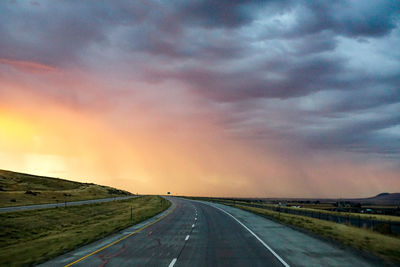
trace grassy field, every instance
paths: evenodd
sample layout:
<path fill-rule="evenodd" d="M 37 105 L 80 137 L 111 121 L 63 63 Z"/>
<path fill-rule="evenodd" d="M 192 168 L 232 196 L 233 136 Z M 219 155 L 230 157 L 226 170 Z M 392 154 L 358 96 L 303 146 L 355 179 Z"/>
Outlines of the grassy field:
<path fill-rule="evenodd" d="M 373 254 L 391 263 L 400 263 L 400 238 L 398 238 L 381 234 L 364 229 L 317 219 L 302 216 L 283 213 L 279 213 L 274 211 L 240 205 L 235 205 L 235 207 L 255 213 L 265 215 L 273 219 L 282 223 L 298 227 L 314 233 L 326 238 L 338 241 L 344 244 L 360 250 L 363 250 Z"/>
<path fill-rule="evenodd" d="M 357 217 L 373 220 L 380 220 L 385 221 L 400 222 L 400 217 L 398 216 L 385 215 L 373 214 L 353 213 L 351 212 L 343 212 L 329 211 L 320 209 L 308 208 L 303 208 L 303 207 L 299 210 L 306 211 L 315 212 L 319 212 L 324 214 L 328 214 L 342 216 L 346 217 L 348 216 L 354 218 L 359 218 Z M 297 210 L 300 208 L 285 207 L 281 207 L 281 209 L 293 209 Z M 272 207 L 276 207 L 276 205 L 270 204 L 263 204 L 266 206 Z"/>
<path fill-rule="evenodd" d="M 359 218 L 359 216 L 362 220 L 363 218 L 373 220 L 380 220 L 385 221 L 400 222 L 400 216 L 383 215 L 375 214 L 352 213 L 350 212 L 342 212 L 330 211 L 321 209 L 313 208 L 309 208 L 301 207 L 303 208 L 284 207 L 280 207 L 280 209 L 287 209 L 305 211 L 321 213 L 326 214 L 342 216 L 346 217 L 348 216 L 354 218 Z M 222 201 L 226 203 L 247 204 L 255 204 L 260 205 L 271 208 L 279 207 L 275 204 L 257 203 L 238 201 L 215 199 L 214 199 L 216 201 Z"/>
<path fill-rule="evenodd" d="M 166 209 L 170 206 L 170 202 L 158 196 L 145 196 L 137 198 L 126 200 L 96 204 L 20 212 L 6 213 L 0 214 L 0 266 L 24 266 L 45 261 L 57 255 L 62 254 L 75 248 L 92 242 L 131 225 L 136 224 Z M 133 206 L 133 220 L 130 219 L 130 210 Z"/>
<path fill-rule="evenodd" d="M 38 204 L 64 202 L 103 198 L 109 198 L 130 195 L 130 193 L 125 191 L 116 189 L 111 187 L 97 185 L 93 184 L 81 183 L 62 179 L 38 176 L 2 170 L 0 170 L 0 207 L 16 206 Z"/>

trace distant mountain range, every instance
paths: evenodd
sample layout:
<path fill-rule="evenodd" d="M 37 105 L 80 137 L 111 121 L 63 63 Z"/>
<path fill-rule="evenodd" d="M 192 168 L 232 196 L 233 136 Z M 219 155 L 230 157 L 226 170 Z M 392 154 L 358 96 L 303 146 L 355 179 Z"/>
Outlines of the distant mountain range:
<path fill-rule="evenodd" d="M 346 199 L 346 200 L 363 203 L 382 204 L 396 205 L 400 205 L 400 193 L 381 193 L 373 197 L 366 198 L 350 199 Z"/>
<path fill-rule="evenodd" d="M 323 203 L 332 203 L 340 201 L 344 201 L 357 202 L 362 204 L 385 205 L 400 205 L 400 193 L 381 193 L 375 196 L 366 198 L 238 198 L 241 199 L 251 199 L 255 200 L 274 201 L 320 201 Z"/>

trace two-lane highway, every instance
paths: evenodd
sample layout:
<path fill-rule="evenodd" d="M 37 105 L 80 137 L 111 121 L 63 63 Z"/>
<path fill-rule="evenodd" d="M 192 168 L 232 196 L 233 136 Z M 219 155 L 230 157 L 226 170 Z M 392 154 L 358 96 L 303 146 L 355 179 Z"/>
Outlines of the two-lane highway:
<path fill-rule="evenodd" d="M 112 236 L 63 255 L 43 264 L 44 266 L 170 266 L 277 266 L 372 266 L 376 265 L 353 253 L 322 240 L 309 236 L 285 226 L 244 211 L 221 205 L 170 197 L 169 199 L 173 204 L 169 211 L 140 225 L 126 229 L 116 236 Z"/>
<path fill-rule="evenodd" d="M 283 266 L 275 256 L 270 252 L 250 233 L 233 219 L 214 207 L 201 203 L 182 199 L 168 198 L 176 204 L 174 210 L 165 218 L 135 234 L 86 258 L 79 250 L 71 254 L 59 257 L 42 265 L 45 266 L 64 266 L 70 264 L 70 266 L 192 266 Z M 84 251 L 89 252 L 86 247 Z"/>
<path fill-rule="evenodd" d="M 27 210 L 44 209 L 60 207 L 83 205 L 90 204 L 102 203 L 107 202 L 116 201 L 134 198 L 139 197 L 137 196 L 127 196 L 123 197 L 106 198 L 98 199 L 85 200 L 77 201 L 64 202 L 54 203 L 42 204 L 32 205 L 16 206 L 0 208 L 0 213 L 10 212 L 25 211 Z"/>
<path fill-rule="evenodd" d="M 241 225 L 221 211 L 209 205 L 201 203 L 195 202 L 193 204 L 199 212 L 199 222 L 193 232 L 191 239 L 192 242 L 188 242 L 179 257 L 177 262 L 177 266 L 269 266 L 283 266 L 275 256 L 269 251 L 248 231 Z"/>

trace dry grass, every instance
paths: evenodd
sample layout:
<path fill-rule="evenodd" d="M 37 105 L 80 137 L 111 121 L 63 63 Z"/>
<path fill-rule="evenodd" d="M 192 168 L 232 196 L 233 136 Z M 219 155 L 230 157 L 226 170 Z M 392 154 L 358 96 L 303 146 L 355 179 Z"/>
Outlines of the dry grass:
<path fill-rule="evenodd" d="M 234 206 L 258 214 L 265 215 L 282 223 L 296 226 L 329 239 L 335 240 L 357 249 L 369 252 L 383 259 L 388 262 L 399 264 L 400 262 L 400 239 L 395 237 L 381 234 L 364 229 L 317 219 L 302 216 L 276 212 L 269 210 L 239 205 Z"/>
<path fill-rule="evenodd" d="M 352 218 L 357 218 L 373 220 L 389 221 L 396 222 L 400 222 L 400 217 L 398 216 L 385 215 L 371 214 L 355 213 L 347 212 L 343 212 L 329 211 L 320 209 L 306 208 L 299 208 L 285 207 L 281 207 L 281 209 L 288 209 L 306 211 L 319 213 L 326 214 L 341 216 L 346 217 L 348 216 Z M 268 204 L 263 204 L 266 206 L 272 207 L 276 207 L 276 205 Z"/>
<path fill-rule="evenodd" d="M 16 206 L 37 204 L 54 203 L 68 201 L 75 201 L 93 199 L 118 197 L 131 194 L 128 192 L 115 189 L 110 187 L 84 183 L 75 182 L 62 179 L 45 177 L 0 170 L 0 207 Z"/>
<path fill-rule="evenodd" d="M 157 196 L 146 196 L 132 199 L 120 201 L 70 207 L 7 213 L 0 214 L 0 227 L 2 230 L 0 234 L 0 266 L 20 266 L 29 265 L 47 260 L 55 256 L 62 254 L 75 248 L 89 243 L 144 220 L 155 215 L 168 208 L 170 205 L 169 201 Z M 130 210 L 133 207 L 134 220 L 130 220 Z"/>
<path fill-rule="evenodd" d="M 294 210 L 307 211 L 317 213 L 334 215 L 346 217 L 348 216 L 352 218 L 357 218 L 373 220 L 389 221 L 396 222 L 400 222 L 400 216 L 383 215 L 373 214 L 354 213 L 348 212 L 340 212 L 324 210 L 319 208 L 304 207 L 300 208 L 284 207 L 280 207 L 281 210 L 286 209 L 290 210 Z M 270 204 L 252 203 L 240 201 L 225 200 L 221 200 L 224 202 L 234 204 L 255 204 L 264 206 L 270 208 L 275 208 L 279 206 L 275 204 Z M 217 201 L 222 201 L 220 200 L 214 199 Z"/>

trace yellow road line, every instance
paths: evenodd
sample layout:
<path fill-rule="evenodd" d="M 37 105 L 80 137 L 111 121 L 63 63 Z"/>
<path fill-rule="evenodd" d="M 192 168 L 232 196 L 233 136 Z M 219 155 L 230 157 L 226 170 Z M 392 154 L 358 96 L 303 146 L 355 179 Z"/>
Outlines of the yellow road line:
<path fill-rule="evenodd" d="M 163 219 L 171 213 L 176 208 L 176 204 L 168 213 L 159 218 L 153 222 L 146 225 L 132 233 L 129 234 L 107 245 L 85 256 L 75 261 L 64 266 L 64 267 L 68 267 L 81 261 L 103 250 L 125 239 L 137 233 L 150 226 Z"/>

